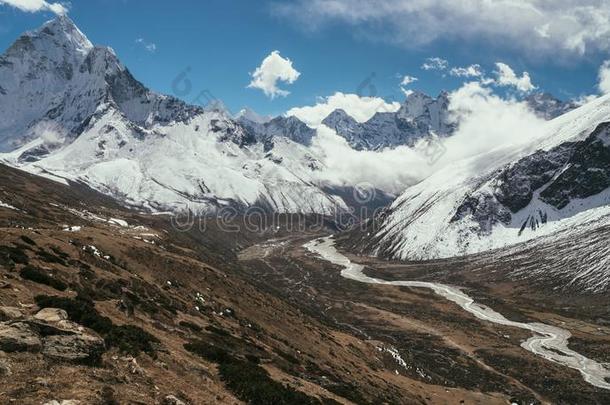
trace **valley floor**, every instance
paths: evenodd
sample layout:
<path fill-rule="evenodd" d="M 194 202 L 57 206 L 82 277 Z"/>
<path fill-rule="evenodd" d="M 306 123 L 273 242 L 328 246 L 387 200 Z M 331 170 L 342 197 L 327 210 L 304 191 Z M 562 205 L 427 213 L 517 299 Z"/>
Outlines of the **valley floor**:
<path fill-rule="evenodd" d="M 0 403 L 35 405 L 74 400 L 63 404 L 411 404 L 609 404 L 610 392 L 586 383 L 579 372 L 541 358 L 522 348 L 521 343 L 531 337 L 531 332 L 479 320 L 455 304 L 425 289 L 361 283 L 341 277 L 341 268 L 319 258 L 302 245 L 332 232 L 325 225 L 317 232 L 289 232 L 282 222 L 260 234 L 252 232 L 228 233 L 209 225 L 204 229 L 177 230 L 168 217 L 143 214 L 120 207 L 114 201 L 79 185 L 65 186 L 0 165 Z M 512 320 L 526 322 L 538 321 L 571 331 L 570 348 L 601 363 L 610 363 L 610 299 L 607 294 L 570 293 L 542 283 L 508 277 L 512 266 L 496 263 L 492 256 L 419 263 L 400 263 L 352 254 L 351 260 L 365 265 L 365 274 L 381 279 L 434 281 L 464 287 L 467 294 Z"/>
<path fill-rule="evenodd" d="M 394 368 L 395 375 L 404 376 L 402 389 L 416 393 L 428 403 L 506 403 L 604 403 L 610 399 L 610 391 L 592 386 L 585 382 L 579 372 L 541 358 L 523 349 L 520 344 L 531 337 L 531 332 L 479 320 L 456 305 L 426 289 L 396 286 L 363 284 L 339 276 L 341 268 L 324 261 L 303 247 L 312 236 L 301 236 L 271 241 L 251 247 L 240 254 L 240 258 L 251 263 L 251 270 L 261 287 L 268 286 L 291 301 L 307 307 L 314 316 L 362 339 L 368 344 L 376 347 L 385 359 L 387 368 Z M 569 296 L 562 294 L 549 294 L 524 282 L 510 280 L 498 269 L 493 276 L 481 274 L 470 264 L 455 260 L 407 264 L 348 254 L 353 262 L 364 263 L 367 276 L 389 280 L 425 280 L 465 286 L 468 294 L 512 320 L 523 322 L 540 322 L 570 330 L 569 347 L 602 363 L 610 362 L 607 351 L 610 346 L 609 308 L 607 295 Z M 429 387 L 436 384 L 446 387 L 445 393 L 435 392 Z"/>

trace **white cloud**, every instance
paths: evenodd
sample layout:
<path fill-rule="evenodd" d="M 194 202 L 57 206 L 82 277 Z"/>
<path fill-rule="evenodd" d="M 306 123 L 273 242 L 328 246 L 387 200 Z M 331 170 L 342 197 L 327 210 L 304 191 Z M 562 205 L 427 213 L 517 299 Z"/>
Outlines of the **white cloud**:
<path fill-rule="evenodd" d="M 50 121 L 40 121 L 32 130 L 33 134 L 37 135 L 42 140 L 45 145 L 50 146 L 57 146 L 63 142 L 67 135 L 67 131 L 57 123 Z"/>
<path fill-rule="evenodd" d="M 610 60 L 603 63 L 599 70 L 599 82 L 598 87 L 602 94 L 610 94 Z"/>
<path fill-rule="evenodd" d="M 450 70 L 449 73 L 451 76 L 460 77 L 483 77 L 483 72 L 480 65 L 474 64 L 466 67 L 455 67 Z"/>
<path fill-rule="evenodd" d="M 369 183 L 386 192 L 398 194 L 408 187 L 420 181 L 431 173 L 431 168 L 426 162 L 426 158 L 415 149 L 404 146 L 400 146 L 394 149 L 388 149 L 381 151 L 358 151 L 351 148 L 345 139 L 337 135 L 335 131 L 325 126 L 320 126 L 317 131 L 317 136 L 313 138 L 312 147 L 318 156 L 322 156 L 325 169 L 318 173 L 320 181 L 342 186 L 348 185 L 352 186 L 363 183 Z"/>
<path fill-rule="evenodd" d="M 502 63 L 498 62 L 496 65 L 497 70 L 493 72 L 496 76 L 495 84 L 499 86 L 508 86 L 513 87 L 519 91 L 525 93 L 529 92 L 537 88 L 532 84 L 530 76 L 528 72 L 524 72 L 520 78 L 509 65 Z"/>
<path fill-rule="evenodd" d="M 516 100 L 512 98 L 505 99 L 493 93 L 492 89 L 478 82 L 465 83 L 465 85 L 449 94 L 449 109 L 451 114 L 459 123 L 456 133 L 445 141 L 446 153 L 438 164 L 445 165 L 458 160 L 496 149 L 508 144 L 520 144 L 526 142 L 531 142 L 534 138 L 545 135 L 546 121 L 536 116 L 529 108 L 526 102 Z"/>
<path fill-rule="evenodd" d="M 279 4 L 274 8 L 277 14 L 305 24 L 312 30 L 336 21 L 347 23 L 359 35 L 408 47 L 420 47 L 440 39 L 449 40 L 453 42 L 485 40 L 498 45 L 508 47 L 534 55 L 583 54 L 589 51 L 610 51 L 610 8 L 607 0 L 471 0 L 465 1 L 429 0 L 299 0 Z"/>
<path fill-rule="evenodd" d="M 401 86 L 406 86 L 418 80 L 418 78 L 412 76 L 406 75 L 405 75 L 402 80 L 401 82 Z"/>
<path fill-rule="evenodd" d="M 599 97 L 598 95 L 587 95 L 585 94 L 571 100 L 575 105 L 580 106 L 587 104 L 592 101 Z"/>
<path fill-rule="evenodd" d="M 448 61 L 439 57 L 433 57 L 431 58 L 427 58 L 425 62 L 422 64 L 421 68 L 424 70 L 445 70 L 447 69 L 449 65 Z"/>
<path fill-rule="evenodd" d="M 0 4 L 3 4 L 11 6 L 25 12 L 29 12 L 50 11 L 58 15 L 64 15 L 68 13 L 68 7 L 61 3 L 50 3 L 44 0 L 0 0 Z"/>
<path fill-rule="evenodd" d="M 409 97 L 413 92 L 413 90 L 407 88 L 409 85 L 418 80 L 418 78 L 412 76 L 406 75 L 402 78 L 402 80 L 400 85 L 400 89 L 405 96 L 405 97 Z"/>
<path fill-rule="evenodd" d="M 402 92 L 405 96 L 407 98 L 415 92 L 411 89 L 407 89 L 403 87 L 401 87 L 401 90 Z"/>
<path fill-rule="evenodd" d="M 157 49 L 157 45 L 153 42 L 148 42 L 142 38 L 137 38 L 139 39 L 136 39 L 135 43 L 141 46 L 146 50 L 151 53 L 155 53 Z"/>
<path fill-rule="evenodd" d="M 493 93 L 493 89 L 478 82 L 470 82 L 449 94 L 449 109 L 452 116 L 459 124 L 457 130 L 453 136 L 432 142 L 427 145 L 436 145 L 440 142 L 444 151 L 438 160 L 431 163 L 428 156 L 429 150 L 426 146 L 426 140 L 421 141 L 413 147 L 404 146 L 378 151 L 357 151 L 352 149 L 343 138 L 331 129 L 324 126 L 319 127 L 312 146 L 322 158 L 325 168 L 320 174 L 320 180 L 340 185 L 355 185 L 361 183 L 370 183 L 387 192 L 400 193 L 406 188 L 421 181 L 441 169 L 457 161 L 475 156 L 507 145 L 527 143 L 545 134 L 546 122 L 530 111 L 526 103 L 511 98 L 505 99 Z"/>
<path fill-rule="evenodd" d="M 266 57 L 258 68 L 251 74 L 252 80 L 248 87 L 262 90 L 267 96 L 273 99 L 277 96 L 286 96 L 291 93 L 278 87 L 278 82 L 284 82 L 288 84 L 294 83 L 300 77 L 300 72 L 293 68 L 292 61 L 287 58 L 283 58 L 277 50 Z"/>
<path fill-rule="evenodd" d="M 297 107 L 289 110 L 286 115 L 297 117 L 311 127 L 318 127 L 325 118 L 336 109 L 342 109 L 349 115 L 359 122 L 364 122 L 368 120 L 377 112 L 396 112 L 400 107 L 400 103 L 396 102 L 387 103 L 383 98 L 373 97 L 361 97 L 355 94 L 345 94 L 337 91 L 334 95 L 320 99 L 318 103 L 313 106 Z"/>

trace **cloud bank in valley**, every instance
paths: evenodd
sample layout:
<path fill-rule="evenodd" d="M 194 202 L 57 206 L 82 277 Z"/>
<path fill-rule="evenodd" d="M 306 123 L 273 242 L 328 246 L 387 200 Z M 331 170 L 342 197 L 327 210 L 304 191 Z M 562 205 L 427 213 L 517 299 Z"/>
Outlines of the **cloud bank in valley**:
<path fill-rule="evenodd" d="M 453 120 L 459 123 L 458 129 L 452 137 L 440 139 L 444 152 L 437 161 L 431 162 L 426 152 L 426 140 L 421 141 L 412 147 L 405 146 L 377 151 L 357 151 L 351 148 L 348 143 L 333 130 L 322 125 L 318 127 L 318 133 L 314 140 L 313 148 L 322 158 L 328 169 L 321 173 L 320 180 L 339 185 L 355 185 L 361 183 L 369 183 L 389 193 L 398 194 L 410 186 L 423 180 L 435 172 L 457 161 L 475 156 L 509 144 L 521 144 L 543 135 L 546 122 L 531 111 L 526 103 L 511 97 L 503 97 L 495 93 L 489 82 L 473 81 L 464 84 L 449 95 L 450 102 L 449 109 Z"/>
<path fill-rule="evenodd" d="M 396 102 L 387 102 L 383 99 L 378 97 L 362 97 L 356 94 L 349 94 L 338 92 L 328 97 L 320 98 L 317 104 L 312 106 L 296 107 L 287 111 L 286 115 L 296 117 L 311 127 L 318 127 L 326 117 L 336 109 L 341 109 L 346 112 L 358 122 L 364 122 L 368 120 L 377 112 L 396 112 L 400 107 L 400 103 Z"/>

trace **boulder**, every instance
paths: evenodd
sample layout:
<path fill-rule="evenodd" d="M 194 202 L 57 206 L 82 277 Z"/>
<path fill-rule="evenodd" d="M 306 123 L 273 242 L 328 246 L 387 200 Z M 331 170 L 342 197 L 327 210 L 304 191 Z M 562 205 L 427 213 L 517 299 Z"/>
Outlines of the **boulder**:
<path fill-rule="evenodd" d="M 4 352 L 0 351 L 0 376 L 9 376 L 12 374 L 11 369 L 11 364 L 6 355 Z"/>
<path fill-rule="evenodd" d="M 0 350 L 7 352 L 23 352 L 21 351 L 38 352 L 41 348 L 41 341 L 39 335 L 27 324 L 22 322 L 18 322 L 10 324 L 5 322 L 6 323 L 0 323 Z"/>
<path fill-rule="evenodd" d="M 40 320 L 46 322 L 53 323 L 66 320 L 68 319 L 68 315 L 66 311 L 61 309 L 53 308 L 42 308 L 34 317 L 35 319 Z"/>
<path fill-rule="evenodd" d="M 8 321 L 22 318 L 24 316 L 23 315 L 22 311 L 18 308 L 14 307 L 0 306 L 0 321 Z"/>
<path fill-rule="evenodd" d="M 86 334 L 76 334 L 72 335 L 56 335 L 45 337 L 43 343 L 42 353 L 46 356 L 54 359 L 78 363 L 89 363 L 98 361 L 105 349 L 104 340 L 98 337 Z"/>
<path fill-rule="evenodd" d="M 163 405 L 186 405 L 186 403 L 175 396 L 173 395 L 168 395 L 164 398 L 163 403 Z"/>
<path fill-rule="evenodd" d="M 49 323 L 31 318 L 22 321 L 22 323 L 29 325 L 31 329 L 35 331 L 42 337 L 54 335 L 68 335 L 77 334 L 81 332 L 64 328 L 61 323 L 67 321 L 61 321 L 57 323 Z"/>
<path fill-rule="evenodd" d="M 62 320 L 58 322 L 57 321 L 56 326 L 59 328 L 66 331 L 70 331 L 76 333 L 82 333 L 85 329 L 84 327 L 74 322 L 67 320 Z"/>
<path fill-rule="evenodd" d="M 50 400 L 52 401 L 45 402 L 44 405 L 78 405 L 82 402 L 75 400 L 64 400 L 60 401 L 56 400 Z"/>

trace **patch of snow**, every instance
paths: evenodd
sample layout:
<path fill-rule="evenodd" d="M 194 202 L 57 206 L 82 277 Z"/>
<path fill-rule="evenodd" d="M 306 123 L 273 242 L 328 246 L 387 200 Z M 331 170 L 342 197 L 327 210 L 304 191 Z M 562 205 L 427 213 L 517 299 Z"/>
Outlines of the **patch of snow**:
<path fill-rule="evenodd" d="M 125 220 L 113 218 L 110 218 L 108 221 L 109 223 L 120 226 L 121 227 L 129 227 L 129 225 Z"/>
<path fill-rule="evenodd" d="M 1 201 L 0 202 L 0 208 L 5 208 L 17 211 L 22 211 L 17 208 L 9 204 L 5 203 Z"/>

